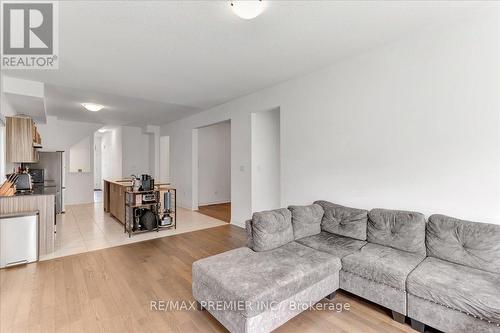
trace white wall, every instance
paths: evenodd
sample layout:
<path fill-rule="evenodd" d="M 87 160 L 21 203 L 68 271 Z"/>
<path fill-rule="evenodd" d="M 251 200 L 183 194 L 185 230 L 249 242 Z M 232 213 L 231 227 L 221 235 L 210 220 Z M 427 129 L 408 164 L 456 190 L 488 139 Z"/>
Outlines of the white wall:
<path fill-rule="evenodd" d="M 204 205 L 230 202 L 231 198 L 231 126 L 230 122 L 223 122 L 198 129 L 198 205 Z"/>
<path fill-rule="evenodd" d="M 102 154 L 101 158 L 102 170 L 102 178 L 105 180 L 118 180 L 122 178 L 122 169 L 123 165 L 122 160 L 122 127 L 117 127 L 110 129 L 102 135 L 101 146 L 101 150 Z"/>
<path fill-rule="evenodd" d="M 166 183 L 170 181 L 170 150 L 170 140 L 169 136 L 162 136 L 160 139 L 160 179 L 159 177 L 160 182 Z"/>
<path fill-rule="evenodd" d="M 147 125 L 145 129 L 145 133 L 149 134 L 149 151 L 150 161 L 149 159 L 150 167 L 150 174 L 156 179 L 160 179 L 160 133 L 161 129 L 160 126 L 152 125 Z"/>
<path fill-rule="evenodd" d="M 251 149 L 252 211 L 260 211 L 281 208 L 281 184 L 280 161 L 281 157 L 280 144 L 280 108 L 268 111 L 252 113 L 251 118 Z"/>
<path fill-rule="evenodd" d="M 122 172 L 124 177 L 128 177 L 133 174 L 138 175 L 151 173 L 150 160 L 150 135 L 144 133 L 140 127 L 130 127 L 124 126 L 122 129 L 123 147 L 122 145 L 123 153 L 123 163 Z"/>
<path fill-rule="evenodd" d="M 101 154 L 102 146 L 102 137 L 99 133 L 99 135 L 94 135 L 94 147 L 93 151 L 94 157 L 94 189 L 101 189 L 101 191 L 103 187 L 102 174 L 102 152 Z"/>
<path fill-rule="evenodd" d="M 93 192 L 94 188 L 93 183 L 93 154 L 90 155 L 91 161 L 91 172 L 70 172 L 68 167 L 66 167 L 67 172 L 66 175 L 65 185 L 66 189 L 65 194 L 65 205 L 91 203 L 94 201 Z M 66 160 L 66 166 L 68 166 L 70 162 L 70 155 L 67 151 L 64 156 Z M 90 150 L 93 144 L 93 136 L 91 135 L 87 141 Z"/>
<path fill-rule="evenodd" d="M 156 147 L 155 136 L 150 134 L 149 136 L 148 134 L 148 157 L 149 155 L 148 166 L 149 172 L 146 173 L 150 174 L 153 178 L 159 179 L 155 176 L 156 170 L 155 171 L 156 161 Z"/>
<path fill-rule="evenodd" d="M 12 116 L 16 114 L 16 112 L 11 105 L 3 92 L 3 86 L 2 88 L 2 93 L 0 93 L 0 122 L 4 122 L 6 116 Z"/>
<path fill-rule="evenodd" d="M 92 171 L 91 164 L 91 159 L 92 145 L 90 144 L 91 140 L 91 136 L 87 136 L 75 144 L 70 147 L 69 152 L 69 169 L 71 173 L 78 172 L 83 172 L 87 173 Z"/>
<path fill-rule="evenodd" d="M 500 89 L 499 18 L 498 11 L 474 21 L 464 21 L 446 29 L 425 32 L 348 59 L 322 70 L 240 98 L 187 118 L 163 126 L 161 135 L 169 135 L 171 142 L 171 177 L 177 188 L 181 205 L 192 201 L 192 129 L 231 118 L 232 130 L 231 163 L 232 222 L 240 225 L 251 216 L 251 175 L 249 170 L 251 151 L 250 113 L 281 107 L 282 204 L 307 204 L 319 198 L 362 208 L 381 207 L 421 211 L 426 214 L 443 213 L 462 218 L 496 223 L 500 223 L 500 103 L 498 95 Z"/>

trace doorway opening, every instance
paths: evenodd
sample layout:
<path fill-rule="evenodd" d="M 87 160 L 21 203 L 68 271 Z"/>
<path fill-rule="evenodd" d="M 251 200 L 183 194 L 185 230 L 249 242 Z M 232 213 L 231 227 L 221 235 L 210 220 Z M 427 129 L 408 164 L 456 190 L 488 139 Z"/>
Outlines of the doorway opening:
<path fill-rule="evenodd" d="M 228 120 L 193 130 L 193 204 L 193 208 L 200 213 L 229 223 L 231 220 L 231 122 Z"/>
<path fill-rule="evenodd" d="M 282 207 L 281 188 L 281 139 L 280 108 L 267 111 L 251 113 L 251 188 L 252 212 L 276 209 Z"/>
<path fill-rule="evenodd" d="M 102 136 L 94 134 L 94 139 L 94 195 L 94 203 L 98 203 L 102 202 L 102 189 L 103 185 L 102 174 Z"/>

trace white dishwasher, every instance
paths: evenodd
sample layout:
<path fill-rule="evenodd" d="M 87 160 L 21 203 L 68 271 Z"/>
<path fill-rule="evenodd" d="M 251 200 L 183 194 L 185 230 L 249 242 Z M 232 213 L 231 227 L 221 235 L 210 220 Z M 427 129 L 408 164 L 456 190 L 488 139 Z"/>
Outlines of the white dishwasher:
<path fill-rule="evenodd" d="M 4 215 L 0 215 L 0 268 L 33 262 L 38 260 L 38 212 L 24 212 Z"/>

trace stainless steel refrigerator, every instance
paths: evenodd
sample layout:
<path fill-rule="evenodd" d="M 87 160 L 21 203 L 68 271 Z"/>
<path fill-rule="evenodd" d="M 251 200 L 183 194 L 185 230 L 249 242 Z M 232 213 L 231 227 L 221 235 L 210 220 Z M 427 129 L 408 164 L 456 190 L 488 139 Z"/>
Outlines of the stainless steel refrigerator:
<path fill-rule="evenodd" d="M 55 192 L 56 206 L 56 213 L 63 213 L 65 210 L 65 174 L 66 172 L 65 155 L 64 151 L 58 151 L 54 152 L 39 152 L 39 162 L 29 165 L 33 169 L 43 169 L 43 184 L 33 185 L 36 186 L 43 186 L 45 192 Z"/>

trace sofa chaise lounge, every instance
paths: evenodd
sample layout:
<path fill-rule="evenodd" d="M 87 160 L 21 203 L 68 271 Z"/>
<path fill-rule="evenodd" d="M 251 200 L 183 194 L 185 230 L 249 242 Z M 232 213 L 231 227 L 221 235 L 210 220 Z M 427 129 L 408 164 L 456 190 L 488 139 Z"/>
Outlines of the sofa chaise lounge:
<path fill-rule="evenodd" d="M 421 332 L 428 325 L 446 332 L 477 332 L 500 333 L 500 226 L 459 220 L 442 215 L 432 215 L 427 222 L 423 214 L 415 212 L 381 209 L 366 210 L 346 207 L 325 201 L 317 201 L 312 205 L 255 213 L 250 221 L 246 222 L 247 246 L 196 261 L 193 265 L 193 295 L 201 309 L 206 309 L 231 332 L 268 332 L 278 327 L 310 306 L 325 297 L 332 299 L 339 288 L 348 291 L 392 310 L 394 320 L 404 323 L 406 316 L 411 318 L 412 327 Z"/>

